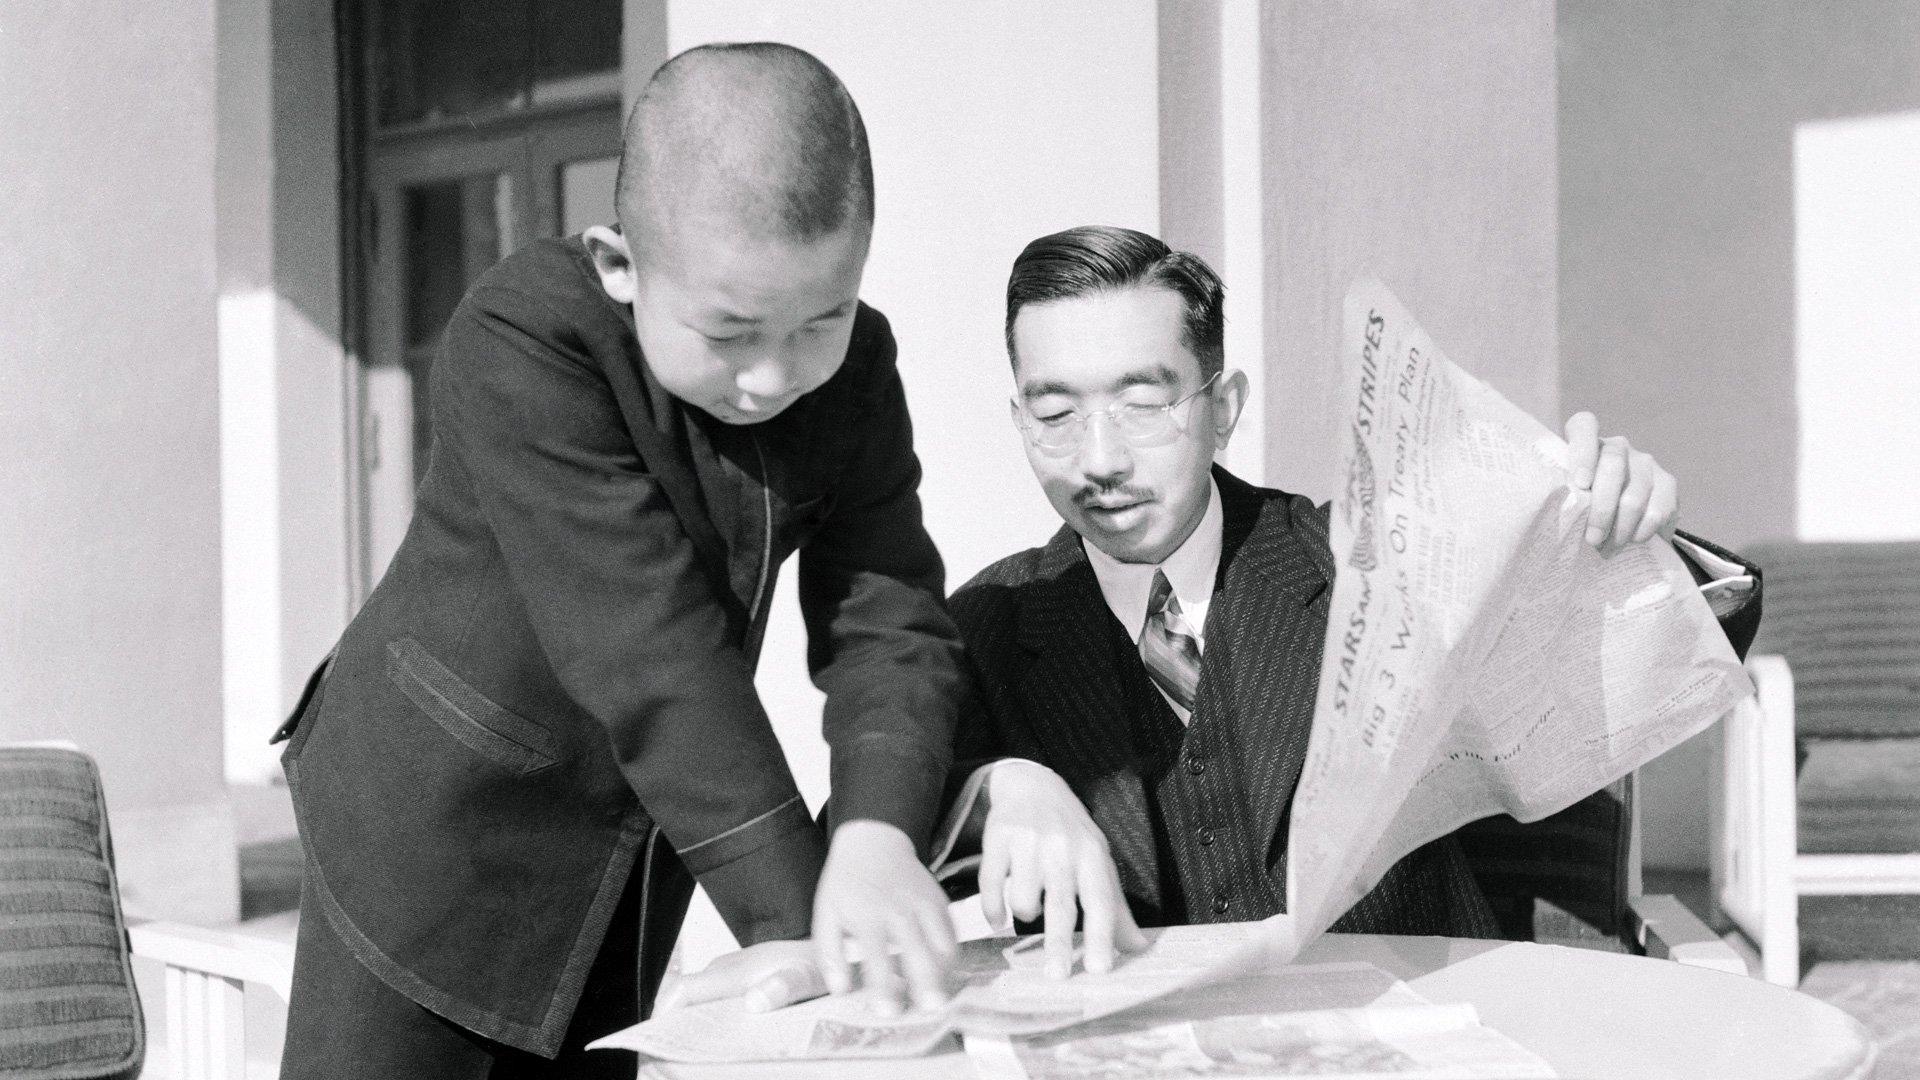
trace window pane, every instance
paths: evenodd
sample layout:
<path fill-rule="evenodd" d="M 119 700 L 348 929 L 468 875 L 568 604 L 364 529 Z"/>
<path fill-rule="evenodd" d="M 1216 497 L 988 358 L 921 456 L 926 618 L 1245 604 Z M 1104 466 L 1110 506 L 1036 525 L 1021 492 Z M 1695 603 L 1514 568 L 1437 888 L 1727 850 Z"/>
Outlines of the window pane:
<path fill-rule="evenodd" d="M 384 125 L 451 119 L 525 106 L 531 81 L 530 0 L 379 0 L 374 55 L 379 122 Z"/>
<path fill-rule="evenodd" d="M 622 0 L 529 0 L 533 30 L 533 96 L 536 102 L 594 96 L 618 96 L 620 89 Z"/>
<path fill-rule="evenodd" d="M 414 408 L 415 469 L 425 469 L 431 434 L 430 385 L 433 354 L 446 323 L 471 283 L 504 254 L 503 238 L 512 235 L 513 190 L 507 175 L 480 175 L 407 188 L 404 201 L 406 220 L 404 323 L 406 347 L 404 363 L 411 378 Z"/>

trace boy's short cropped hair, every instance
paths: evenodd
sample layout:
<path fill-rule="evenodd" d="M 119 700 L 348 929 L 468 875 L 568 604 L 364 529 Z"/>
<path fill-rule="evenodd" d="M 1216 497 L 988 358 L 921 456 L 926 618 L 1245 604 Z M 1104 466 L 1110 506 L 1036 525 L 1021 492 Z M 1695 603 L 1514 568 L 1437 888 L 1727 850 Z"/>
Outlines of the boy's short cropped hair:
<path fill-rule="evenodd" d="M 677 215 L 719 215 L 760 235 L 805 242 L 836 232 L 850 222 L 870 228 L 874 212 L 874 182 L 868 138 L 858 108 L 839 78 L 821 61 L 803 50 L 776 42 L 701 45 L 678 54 L 654 73 L 628 118 L 616 187 L 616 205 L 625 233 L 651 238 L 669 234 Z"/>

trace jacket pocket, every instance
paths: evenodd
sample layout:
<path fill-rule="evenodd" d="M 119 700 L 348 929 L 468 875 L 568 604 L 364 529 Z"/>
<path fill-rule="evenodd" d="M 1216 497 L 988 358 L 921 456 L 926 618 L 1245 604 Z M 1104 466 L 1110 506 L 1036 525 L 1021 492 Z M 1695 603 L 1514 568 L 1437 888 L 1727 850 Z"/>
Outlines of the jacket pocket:
<path fill-rule="evenodd" d="M 477 754 L 524 776 L 557 763 L 551 732 L 493 702 L 432 657 L 413 638 L 403 638 L 388 644 L 387 676 L 425 714 L 448 733 Z"/>

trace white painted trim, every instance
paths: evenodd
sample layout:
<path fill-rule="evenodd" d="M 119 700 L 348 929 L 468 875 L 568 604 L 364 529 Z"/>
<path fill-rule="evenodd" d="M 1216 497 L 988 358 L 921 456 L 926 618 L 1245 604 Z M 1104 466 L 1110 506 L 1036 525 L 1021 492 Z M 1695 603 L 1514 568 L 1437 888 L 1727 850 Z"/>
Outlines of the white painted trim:
<path fill-rule="evenodd" d="M 362 426 L 358 446 L 363 456 L 361 463 L 366 494 L 366 584 L 369 591 L 379 581 L 400 544 L 411 521 L 414 505 L 413 412 L 411 376 L 405 369 L 394 365 L 377 365 L 362 367 L 365 392 L 360 419 Z"/>
<path fill-rule="evenodd" d="M 1747 666 L 1756 686 L 1757 696 L 1739 703 L 1724 720 L 1723 754 L 1711 799 L 1711 891 L 1715 908 L 1753 942 L 1760 956 L 1761 974 L 1770 982 L 1791 987 L 1799 982 L 1798 893 L 1795 882 L 1797 835 L 1792 677 L 1785 660 L 1777 655 L 1749 656 Z"/>
<path fill-rule="evenodd" d="M 222 696 L 225 731 L 224 772 L 229 782 L 266 782 L 276 771 L 273 755 L 260 752 L 258 731 L 282 710 L 281 543 L 277 315 L 278 300 L 271 289 L 220 296 L 218 307 L 222 609 Z"/>
<path fill-rule="evenodd" d="M 1245 372 L 1250 393 L 1235 434 L 1223 456 L 1226 467 L 1250 483 L 1264 484 L 1266 473 L 1265 243 L 1262 156 L 1262 17 L 1260 0 L 1223 0 L 1220 17 L 1222 265 L 1219 269 L 1226 284 L 1225 350 L 1227 365 Z"/>
<path fill-rule="evenodd" d="M 1794 881 L 1799 895 L 1899 895 L 1920 894 L 1920 853 L 1898 854 L 1802 854 L 1795 859 Z"/>

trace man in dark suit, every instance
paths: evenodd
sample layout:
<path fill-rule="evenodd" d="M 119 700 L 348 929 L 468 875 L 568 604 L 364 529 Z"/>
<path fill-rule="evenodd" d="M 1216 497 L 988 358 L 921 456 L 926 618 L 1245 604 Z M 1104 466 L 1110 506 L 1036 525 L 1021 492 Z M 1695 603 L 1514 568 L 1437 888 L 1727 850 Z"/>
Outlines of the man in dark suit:
<path fill-rule="evenodd" d="M 1283 910 L 1287 813 L 1309 740 L 1335 563 L 1329 548 L 1327 510 L 1301 496 L 1250 486 L 1213 464 L 1246 402 L 1246 379 L 1223 365 L 1220 281 L 1202 261 L 1131 229 L 1081 228 L 1035 240 L 1015 262 L 1008 288 L 1006 335 L 1018 390 L 1011 407 L 1037 478 L 1066 525 L 1045 546 L 1017 553 L 987 568 L 950 598 L 977 681 L 978 703 L 963 713 L 957 751 L 972 810 L 968 841 L 981 844 L 980 890 L 990 918 L 1001 918 L 1002 893 L 1016 918 L 1045 921 L 1049 969 L 1068 974 L 1076 915 L 1084 922 L 1087 968 L 1098 971 L 1140 936 L 1136 926 L 1260 919 Z M 1453 835 L 1410 853 L 1335 925 L 1340 931 L 1496 937 L 1500 929 Z M 1677 506 L 1675 479 L 1621 438 L 1600 439 L 1591 413 L 1567 421 L 1573 485 L 1591 490 L 1587 540 L 1604 550 L 1670 532 Z M 1751 638 L 1758 606 L 1746 604 L 1728 626 L 1740 646 Z"/>
<path fill-rule="evenodd" d="M 847 988 L 843 937 L 881 958 L 898 949 L 918 994 L 938 993 L 937 970 L 954 949 L 943 897 L 921 863 L 948 763 L 961 674 L 957 636 L 943 606 L 942 566 L 922 524 L 909 423 L 887 319 L 857 300 L 873 214 L 872 173 L 862 121 L 841 83 L 815 58 L 781 45 L 692 49 L 662 67 L 629 120 L 617 200 L 622 227 L 534 245 L 485 274 L 453 315 L 433 375 L 434 442 L 407 538 L 287 728 L 286 764 L 308 862 L 283 1073 L 287 1078 L 633 1074 L 632 1057 L 580 1047 L 646 1015 L 697 878 L 742 944 L 818 954 L 832 984 Z M 835 816 L 825 832 L 809 816 L 751 681 L 780 564 L 797 550 L 813 677 L 825 692 Z M 899 992 L 885 961 L 865 973 L 887 996 Z"/>

